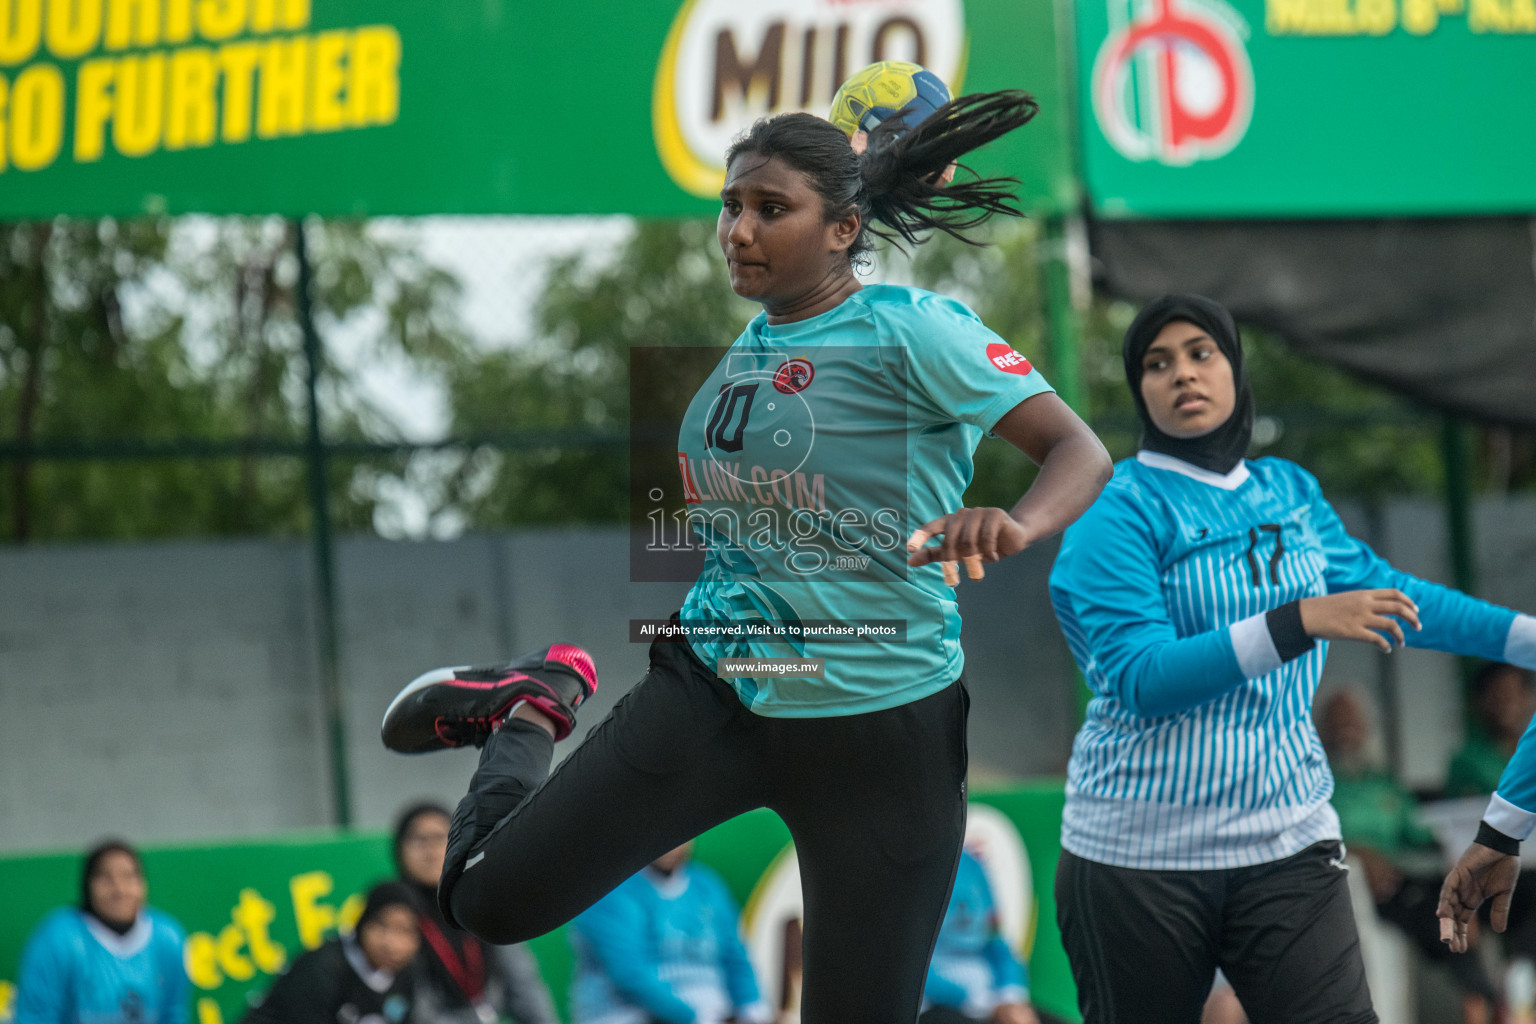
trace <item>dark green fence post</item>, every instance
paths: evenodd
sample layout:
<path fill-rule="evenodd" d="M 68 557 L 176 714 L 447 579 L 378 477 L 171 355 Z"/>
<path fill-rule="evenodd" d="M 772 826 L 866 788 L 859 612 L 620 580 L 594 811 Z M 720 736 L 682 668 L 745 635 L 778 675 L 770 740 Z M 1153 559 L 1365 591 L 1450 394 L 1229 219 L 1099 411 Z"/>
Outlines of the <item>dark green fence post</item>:
<path fill-rule="evenodd" d="M 320 663 L 322 699 L 326 723 L 335 825 L 350 828 L 352 819 L 334 582 L 334 565 L 327 474 L 327 453 L 322 437 L 317 386 L 322 361 L 321 342 L 313 320 L 311 267 L 308 257 L 304 219 L 293 220 L 298 271 L 296 307 L 305 351 L 308 418 L 306 452 L 312 516 L 312 546 L 316 579 L 316 624 Z"/>
<path fill-rule="evenodd" d="M 1078 314 L 1072 302 L 1066 219 L 1060 214 L 1051 214 L 1044 219 L 1044 252 L 1043 269 L 1047 318 L 1052 358 L 1051 382 L 1060 398 L 1086 421 L 1090 415 L 1086 393 L 1082 386 L 1080 346 L 1081 331 Z"/>

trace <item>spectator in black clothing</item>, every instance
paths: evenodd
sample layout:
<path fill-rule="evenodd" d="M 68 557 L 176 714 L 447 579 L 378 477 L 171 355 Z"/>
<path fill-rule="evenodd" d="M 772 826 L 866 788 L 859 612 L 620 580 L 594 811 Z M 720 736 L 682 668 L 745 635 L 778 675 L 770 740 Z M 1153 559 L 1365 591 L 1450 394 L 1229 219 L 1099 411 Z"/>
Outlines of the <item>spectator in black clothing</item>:
<path fill-rule="evenodd" d="M 411 888 L 398 882 L 384 882 L 372 888 L 352 934 L 334 938 L 297 958 L 286 973 L 275 982 L 263 1002 L 244 1018 L 243 1024 L 403 1024 L 411 1018 L 415 999 L 415 974 L 413 962 L 420 946 L 419 899 Z"/>
<path fill-rule="evenodd" d="M 558 1024 L 551 997 L 527 946 L 494 946 L 445 922 L 435 894 L 446 854 L 450 815 L 446 807 L 430 802 L 413 805 L 401 813 L 394 835 L 393 854 L 400 880 L 415 889 L 423 907 L 420 923 L 423 940 L 416 959 L 418 980 L 414 1024 L 487 1024 L 508 1016 L 518 1024 Z"/>

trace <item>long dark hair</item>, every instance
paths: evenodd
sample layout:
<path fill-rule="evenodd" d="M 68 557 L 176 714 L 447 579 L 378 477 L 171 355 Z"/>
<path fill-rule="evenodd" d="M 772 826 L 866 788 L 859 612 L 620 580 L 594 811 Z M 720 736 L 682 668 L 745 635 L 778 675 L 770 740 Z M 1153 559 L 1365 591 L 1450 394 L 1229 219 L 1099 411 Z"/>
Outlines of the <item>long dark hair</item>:
<path fill-rule="evenodd" d="M 861 216 L 861 231 L 847 253 L 854 264 L 865 262 L 877 236 L 895 244 L 920 244 L 931 231 L 941 231 L 975 245 L 965 233 L 996 214 L 1023 216 L 1012 191 L 1016 177 L 979 178 L 966 166 L 950 185 L 938 185 L 938 177 L 958 158 L 1027 123 L 1039 109 L 1033 97 L 1017 89 L 962 96 L 947 102 L 910 129 L 901 117 L 887 119 L 869 134 L 865 151 L 856 155 L 843 131 L 815 115 L 797 112 L 761 119 L 731 145 L 726 155 L 727 165 L 742 153 L 780 159 L 805 175 L 822 200 L 826 219 L 839 219 L 855 208 Z"/>

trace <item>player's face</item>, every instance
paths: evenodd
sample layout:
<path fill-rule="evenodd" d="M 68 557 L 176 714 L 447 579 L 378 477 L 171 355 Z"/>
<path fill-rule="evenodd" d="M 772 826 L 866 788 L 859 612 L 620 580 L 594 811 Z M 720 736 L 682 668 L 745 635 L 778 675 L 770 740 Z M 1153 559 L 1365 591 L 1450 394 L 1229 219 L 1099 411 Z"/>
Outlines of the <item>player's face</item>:
<path fill-rule="evenodd" d="M 1523 734 L 1530 722 L 1536 706 L 1536 694 L 1526 682 L 1522 671 L 1511 666 L 1499 672 L 1489 684 L 1479 704 L 1484 718 L 1491 730 L 1501 737 L 1517 737 Z"/>
<path fill-rule="evenodd" d="M 427 886 L 437 886 L 443 869 L 450 825 L 447 816 L 429 812 L 415 816 L 402 838 L 400 858 L 403 871 L 410 881 Z"/>
<path fill-rule="evenodd" d="M 1231 364 L 1214 341 L 1203 329 L 1185 321 L 1173 321 L 1160 331 L 1143 356 L 1141 390 L 1150 418 L 1159 430 L 1172 437 L 1184 439 L 1202 436 L 1220 427 L 1231 415 L 1235 406 L 1235 385 Z"/>
<path fill-rule="evenodd" d="M 1341 693 L 1334 696 L 1324 710 L 1323 720 L 1324 744 L 1331 756 L 1339 755 L 1348 756 L 1364 751 L 1369 739 L 1369 725 L 1363 705 L 1352 694 Z"/>
<path fill-rule="evenodd" d="M 96 916 L 107 923 L 119 926 L 129 925 L 135 920 L 145 904 L 147 896 L 147 886 L 137 862 L 126 853 L 113 850 L 102 857 L 88 883 L 91 907 Z"/>
<path fill-rule="evenodd" d="M 407 906 L 388 906 L 358 929 L 357 940 L 366 958 L 375 969 L 398 972 L 404 969 L 416 955 L 420 942 L 420 934 L 416 916 Z"/>
<path fill-rule="evenodd" d="M 739 154 L 728 169 L 716 234 L 727 262 L 732 288 L 741 296 L 762 303 L 770 314 L 793 307 L 835 279 L 852 273 L 845 254 L 858 232 L 858 215 L 832 222 L 825 221 L 822 199 L 803 174 L 777 158 L 767 159 L 755 153 Z"/>

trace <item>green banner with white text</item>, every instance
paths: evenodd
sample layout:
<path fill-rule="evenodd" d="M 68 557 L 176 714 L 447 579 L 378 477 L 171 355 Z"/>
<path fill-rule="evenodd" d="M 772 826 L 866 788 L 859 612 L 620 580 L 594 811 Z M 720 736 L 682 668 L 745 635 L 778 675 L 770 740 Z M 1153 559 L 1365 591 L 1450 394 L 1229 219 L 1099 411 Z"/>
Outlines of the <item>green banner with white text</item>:
<path fill-rule="evenodd" d="M 983 171 L 1018 175 L 1028 207 L 1056 210 L 1075 201 L 1053 4 L 1007 0 L 657 0 L 571 0 L 558 4 L 474 0 L 0 0 L 0 219 L 194 212 L 353 215 L 468 213 L 691 215 L 708 212 L 723 173 L 720 156 L 732 137 L 760 115 L 798 108 L 824 114 L 842 77 L 875 59 L 919 60 L 965 91 L 1019 86 L 1037 94 L 1043 110 L 1036 123 L 991 147 L 976 163 Z"/>

